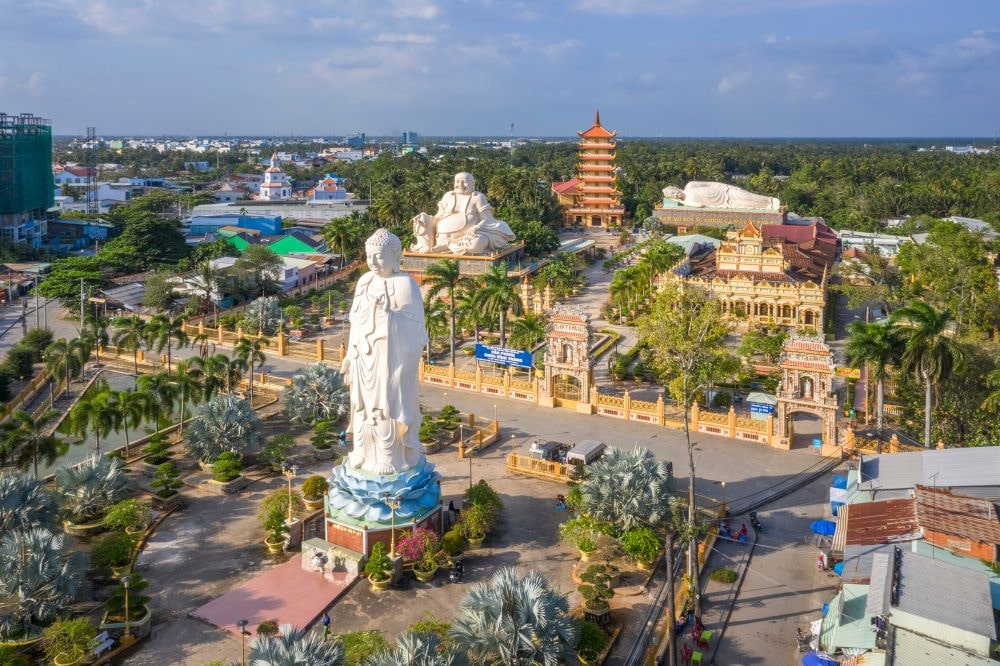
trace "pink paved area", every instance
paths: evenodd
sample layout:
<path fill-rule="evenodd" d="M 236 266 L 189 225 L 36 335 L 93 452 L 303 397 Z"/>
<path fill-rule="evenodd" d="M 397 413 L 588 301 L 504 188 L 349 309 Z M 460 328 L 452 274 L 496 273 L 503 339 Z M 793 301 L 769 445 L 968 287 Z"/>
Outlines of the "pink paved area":
<path fill-rule="evenodd" d="M 238 621 L 244 619 L 248 621 L 247 630 L 253 635 L 259 623 L 274 618 L 280 624 L 291 624 L 300 628 L 305 628 L 315 621 L 325 609 L 349 587 L 352 582 L 346 572 L 327 573 L 326 578 L 315 572 L 302 570 L 300 554 L 288 561 L 232 589 L 225 594 L 193 611 L 191 615 L 216 626 L 239 637 Z"/>

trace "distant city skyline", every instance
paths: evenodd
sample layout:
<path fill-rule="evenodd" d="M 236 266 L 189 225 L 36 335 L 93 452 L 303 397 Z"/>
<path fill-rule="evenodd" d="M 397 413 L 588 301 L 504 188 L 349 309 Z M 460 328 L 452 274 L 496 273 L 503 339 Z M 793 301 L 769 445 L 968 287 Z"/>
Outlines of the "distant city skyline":
<path fill-rule="evenodd" d="M 0 112 L 29 112 L 51 119 L 56 135 L 75 135 L 94 125 L 100 135 L 261 136 L 340 136 L 359 131 L 378 137 L 414 131 L 423 136 L 507 136 L 512 122 L 515 136 L 566 137 L 589 126 L 598 107 L 605 126 L 634 137 L 991 137 L 1000 131 L 1000 2 L 977 0 L 943 5 L 929 0 L 554 0 L 545 3 L 492 0 L 351 0 L 248 4 L 227 0 L 152 2 L 117 0 L 0 0 L 0 37 L 9 56 L 0 63 Z"/>

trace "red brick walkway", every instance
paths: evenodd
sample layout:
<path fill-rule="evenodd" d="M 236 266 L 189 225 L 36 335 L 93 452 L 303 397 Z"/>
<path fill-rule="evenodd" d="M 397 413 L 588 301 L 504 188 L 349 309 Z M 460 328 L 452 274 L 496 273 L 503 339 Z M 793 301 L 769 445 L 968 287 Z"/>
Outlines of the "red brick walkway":
<path fill-rule="evenodd" d="M 315 621 L 326 608 L 349 587 L 351 581 L 345 572 L 328 573 L 324 579 L 319 573 L 302 570 L 300 554 L 290 560 L 234 588 L 222 596 L 204 605 L 192 612 L 192 616 L 214 625 L 225 631 L 239 635 L 238 621 L 244 619 L 248 621 L 247 630 L 253 634 L 258 624 L 269 619 L 275 619 L 280 624 L 291 624 L 300 628 L 305 628 Z"/>

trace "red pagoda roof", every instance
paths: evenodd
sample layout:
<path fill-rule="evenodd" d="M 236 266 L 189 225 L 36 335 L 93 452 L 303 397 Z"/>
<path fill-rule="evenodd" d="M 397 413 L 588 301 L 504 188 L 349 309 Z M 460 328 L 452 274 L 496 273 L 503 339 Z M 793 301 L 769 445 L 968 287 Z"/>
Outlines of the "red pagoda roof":
<path fill-rule="evenodd" d="M 595 121 L 593 126 L 589 129 L 583 132 L 577 132 L 580 137 L 587 138 L 612 138 L 616 136 L 618 132 L 609 131 L 601 126 L 600 122 L 599 111 L 595 112 Z"/>
<path fill-rule="evenodd" d="M 575 177 L 563 182 L 557 182 L 552 184 L 552 189 L 559 194 L 572 194 L 576 192 L 580 182 L 579 178 Z"/>

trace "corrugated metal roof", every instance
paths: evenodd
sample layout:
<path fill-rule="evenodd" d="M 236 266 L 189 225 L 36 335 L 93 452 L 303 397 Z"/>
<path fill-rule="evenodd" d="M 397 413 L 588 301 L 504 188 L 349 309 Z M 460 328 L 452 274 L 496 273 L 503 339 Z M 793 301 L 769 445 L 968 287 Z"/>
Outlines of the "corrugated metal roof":
<path fill-rule="evenodd" d="M 879 616 L 886 615 L 890 609 L 893 563 L 893 554 L 889 553 L 877 553 L 872 556 L 872 564 L 870 576 L 869 591 L 866 607 L 866 613 L 870 616 Z"/>
<path fill-rule="evenodd" d="M 967 486 L 1000 486 L 1000 446 L 978 447 L 867 455 L 862 456 L 860 467 L 861 475 L 859 487 L 864 490 L 874 490 L 911 488 L 918 484 L 937 487 L 956 488 Z"/>
<path fill-rule="evenodd" d="M 969 570 L 904 550 L 898 586 L 898 602 L 893 607 L 947 626 L 958 628 L 995 639 L 996 632 L 987 573 Z"/>
<path fill-rule="evenodd" d="M 893 643 L 894 665 L 903 666 L 927 664 L 954 666 L 996 666 L 997 662 L 991 660 L 987 657 L 972 655 L 955 647 L 938 642 L 916 633 L 895 627 L 894 632 Z"/>
<path fill-rule="evenodd" d="M 832 653 L 844 648 L 862 648 L 871 649 L 875 647 L 875 634 L 871 629 L 871 618 L 865 613 L 868 591 L 868 585 L 844 584 L 840 592 L 831 600 L 827 613 L 822 622 L 820 636 L 820 648 Z"/>
<path fill-rule="evenodd" d="M 1000 544 L 1000 522 L 995 504 L 989 500 L 960 495 L 943 488 L 935 488 L 918 485 L 915 492 L 917 517 L 921 527 L 983 543 Z"/>
<path fill-rule="evenodd" d="M 838 532 L 843 531 L 843 546 L 877 544 L 912 540 L 921 536 L 918 524 L 914 499 L 893 499 L 852 505 L 845 505 L 838 510 L 838 514 L 845 514 L 842 521 L 838 515 Z M 840 541 L 840 535 L 835 534 L 834 545 Z"/>
<path fill-rule="evenodd" d="M 879 544 L 877 545 L 858 545 L 846 546 L 844 550 L 844 569 L 842 575 L 842 582 L 860 584 L 869 582 L 872 570 L 873 556 L 878 553 L 892 553 L 893 544 Z M 903 544 L 904 549 L 914 542 L 910 544 Z"/>

